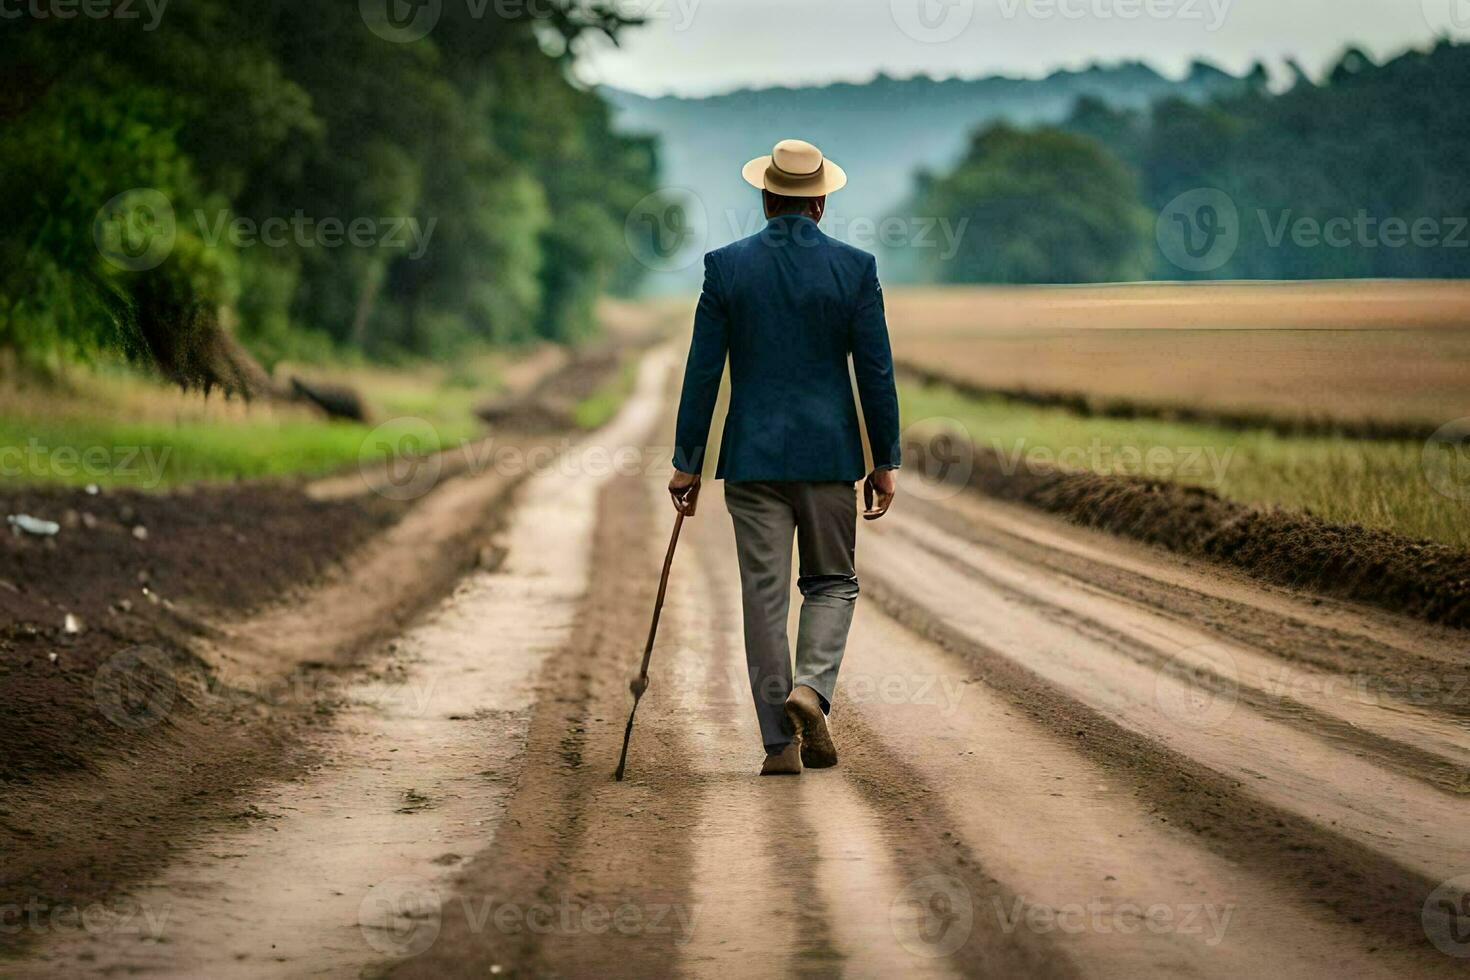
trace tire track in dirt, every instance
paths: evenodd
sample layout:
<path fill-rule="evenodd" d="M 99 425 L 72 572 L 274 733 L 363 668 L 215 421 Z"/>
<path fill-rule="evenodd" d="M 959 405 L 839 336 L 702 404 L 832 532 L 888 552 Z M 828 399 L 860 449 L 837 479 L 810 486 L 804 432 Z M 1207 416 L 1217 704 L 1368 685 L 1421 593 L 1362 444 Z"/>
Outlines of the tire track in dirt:
<path fill-rule="evenodd" d="M 1382 691 L 1428 712 L 1470 718 L 1470 653 L 1461 630 L 1434 626 L 1367 607 L 1252 580 L 1231 569 L 1163 552 L 1101 532 L 1063 524 L 1016 506 L 961 493 L 940 504 L 907 498 L 905 504 L 924 521 L 963 541 L 980 545 L 1073 582 L 1135 602 L 1153 614 L 1208 628 L 1220 637 L 1270 654 L 1284 662 L 1361 679 L 1372 695 Z"/>
<path fill-rule="evenodd" d="M 688 892 L 690 807 L 677 791 L 700 783 L 688 767 L 681 725 L 655 723 L 667 706 L 647 697 L 640 710 L 628 781 L 614 785 L 611 776 L 630 698 L 625 685 L 645 638 L 656 582 L 648 575 L 650 542 L 660 537 L 639 475 L 608 478 L 597 495 L 588 584 L 569 640 L 543 663 L 527 738 L 526 762 L 496 835 L 455 880 L 438 935 L 430 948 L 390 968 L 393 977 L 486 976 L 493 970 L 507 975 L 554 976 L 589 970 L 599 975 L 656 975 L 670 959 L 672 942 L 684 934 L 692 905 Z M 639 445 L 654 416 L 651 404 L 636 430 L 623 432 L 621 445 Z M 674 623 L 661 628 L 661 643 L 678 640 Z"/>
<path fill-rule="evenodd" d="M 832 976 L 839 967 L 848 976 L 999 974 L 1057 978 L 1075 975 L 1073 967 L 1051 942 L 1030 932 L 1004 932 L 988 920 L 969 921 L 963 941 L 951 950 L 942 944 L 951 923 L 924 902 L 943 899 L 950 880 L 962 881 L 967 894 L 1006 901 L 1012 897 L 954 835 L 944 794 L 918 777 L 875 734 L 849 722 L 850 709 L 838 703 L 832 721 L 843 734 L 843 763 L 835 770 L 805 772 L 799 779 L 771 778 L 746 781 L 745 786 L 791 800 L 790 813 L 769 805 L 765 819 L 779 830 L 784 819 L 793 826 L 772 845 L 791 872 L 778 882 L 778 893 L 817 893 L 826 922 L 806 927 L 835 948 L 834 961 L 816 975 Z M 708 584 L 702 605 L 716 625 L 707 662 L 726 679 L 708 684 L 722 690 L 721 700 L 735 715 L 725 727 L 748 773 L 756 769 L 761 751 L 744 670 L 739 590 L 732 533 L 722 500 L 708 486 L 701 504 L 703 522 L 695 531 Z M 799 606 L 794 599 L 790 627 L 793 638 Z M 798 948 L 792 972 L 804 962 Z M 825 966 L 813 954 L 806 965 Z M 799 943 L 816 944 L 811 933 Z M 701 701 L 708 695 L 691 685 Z M 937 880 L 940 890 L 924 887 Z"/>
<path fill-rule="evenodd" d="M 936 555 L 891 533 L 874 536 L 885 563 L 908 568 L 906 582 L 889 581 L 898 591 L 915 591 L 908 582 L 923 581 L 923 594 L 912 599 L 945 611 L 945 625 L 1011 659 L 1126 728 L 1252 786 L 1255 796 L 1324 824 L 1335 822 L 1337 832 L 1426 877 L 1438 874 L 1447 861 L 1453 866 L 1470 863 L 1470 814 L 1458 799 L 1362 758 L 1359 753 L 1270 719 L 1230 698 L 1217 698 L 1191 681 L 1187 671 L 1153 671 L 1084 635 L 986 589 L 950 568 Z M 1050 596 L 1055 583 L 1033 575 L 1027 587 Z M 992 561 L 992 569 L 1011 578 L 1003 562 Z"/>
<path fill-rule="evenodd" d="M 1018 701 L 970 662 L 940 648 L 871 605 L 858 609 L 851 672 L 838 693 L 848 706 L 838 733 L 847 747 L 856 727 L 863 738 L 880 731 L 901 765 L 941 789 L 953 822 L 946 826 L 1003 884 L 1004 896 L 973 895 L 973 915 L 1009 930 L 1032 930 L 1055 941 L 1087 976 L 1231 976 L 1404 975 L 1415 960 L 1369 952 L 1373 941 L 1354 926 L 1301 902 L 1289 887 L 1203 848 L 1192 832 L 1133 792 L 1128 779 L 1079 750 L 1070 732 L 1055 732 L 1027 715 L 1027 701 Z M 884 681 L 905 680 L 884 693 Z M 913 681 L 942 680 L 934 688 Z"/>
<path fill-rule="evenodd" d="M 698 519 L 688 524 L 684 573 L 672 584 L 672 609 L 689 641 L 674 649 L 674 692 L 694 721 L 694 762 L 710 785 L 696 830 L 695 889 L 711 913 L 680 955 L 681 971 L 698 976 L 829 976 L 840 972 L 846 957 L 834 941 L 830 903 L 819 886 L 819 830 L 795 793 L 804 788 L 791 779 L 756 777 L 762 753 L 743 669 L 742 625 L 720 568 L 733 560 L 711 533 L 722 516 L 722 498 L 714 486 L 705 488 Z M 651 494 L 663 504 L 662 488 L 652 487 Z"/>
<path fill-rule="evenodd" d="M 620 784 L 611 779 L 631 697 L 625 683 L 637 668 L 653 602 L 666 522 L 656 519 L 639 476 L 615 479 L 604 492 L 601 512 L 606 523 L 620 526 L 615 540 L 600 540 L 585 615 L 602 625 L 594 643 L 574 653 L 576 670 L 587 677 L 586 745 L 574 792 L 561 816 L 576 828 L 561 841 L 562 874 L 555 884 L 557 898 L 580 910 L 582 923 L 540 938 L 533 962 L 537 976 L 653 976 L 663 972 L 689 934 L 700 926 L 704 909 L 690 891 L 694 828 L 706 785 L 691 765 L 685 720 L 658 670 L 640 706 L 629 754 L 629 776 Z M 680 641 L 679 622 L 661 623 L 661 652 Z M 605 579 L 611 591 L 599 595 Z"/>
<path fill-rule="evenodd" d="M 852 705 L 832 712 L 834 731 L 841 733 L 845 777 L 878 821 L 895 865 L 902 870 L 901 887 L 890 893 L 891 916 L 901 920 L 902 941 L 917 962 L 943 960 L 963 975 L 996 975 L 1066 978 L 1083 974 L 1058 945 L 1037 932 L 1006 930 L 1000 922 L 976 913 L 976 906 L 1008 906 L 1019 898 L 995 873 L 988 858 L 982 858 L 958 832 L 952 809 L 966 805 L 947 785 L 938 789 L 917 769 L 901 758 Z M 950 917 L 957 915 L 953 891 L 964 895 L 970 909 L 963 926 L 969 931 L 958 948 L 948 951 Z"/>
<path fill-rule="evenodd" d="M 1279 881 L 1341 920 L 1355 923 L 1374 938 L 1373 946 L 1424 954 L 1415 963 L 1428 976 L 1445 970 L 1444 958 L 1427 951 L 1418 910 L 1436 882 L 1313 820 L 1256 798 L 1243 780 L 1225 775 L 1127 728 L 1048 683 L 1014 660 L 940 621 L 906 594 L 874 580 L 868 591 L 880 607 L 902 625 L 974 665 L 986 685 L 1002 694 L 1013 706 L 1051 731 L 1070 736 L 1079 752 L 1125 784 L 1157 814 L 1194 834 L 1202 846 L 1268 880 Z"/>
<path fill-rule="evenodd" d="M 1233 698 L 1272 719 L 1340 743 L 1363 756 L 1369 756 L 1455 797 L 1470 793 L 1470 745 L 1464 744 L 1464 724 L 1417 710 L 1414 706 L 1385 697 L 1373 699 L 1349 697 L 1351 681 L 1337 683 L 1341 676 L 1299 669 L 1293 673 L 1244 647 L 1213 642 L 1209 636 L 1183 623 L 1176 632 L 1153 626 L 1145 631 L 1130 625 L 1127 606 L 1088 587 L 1099 599 L 1073 592 L 1070 604 L 1043 596 L 953 552 L 931 547 L 932 554 L 989 592 L 997 593 L 1085 636 L 1152 670 L 1181 673 L 1213 696 Z M 906 523 L 892 532 L 920 547 L 932 546 L 931 534 L 915 535 Z M 1290 694 L 1275 693 L 1273 687 L 1290 688 Z M 1204 655 L 1190 655 L 1196 648 L 1205 650 Z M 1432 741 L 1432 747 L 1411 740 Z"/>

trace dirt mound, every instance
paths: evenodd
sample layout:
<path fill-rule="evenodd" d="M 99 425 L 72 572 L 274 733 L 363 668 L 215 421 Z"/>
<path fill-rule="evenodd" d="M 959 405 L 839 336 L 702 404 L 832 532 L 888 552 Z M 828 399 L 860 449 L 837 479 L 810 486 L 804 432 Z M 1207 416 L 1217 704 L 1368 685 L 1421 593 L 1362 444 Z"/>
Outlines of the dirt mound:
<path fill-rule="evenodd" d="M 551 432 L 573 428 L 576 408 L 583 401 L 597 392 L 623 363 L 624 349 L 615 343 L 576 350 L 567 364 L 542 379 L 528 392 L 497 399 L 475 408 L 475 416 L 493 427 L 528 433 Z"/>
<path fill-rule="evenodd" d="M 368 412 L 358 392 L 350 386 L 308 381 L 294 375 L 290 380 L 290 386 L 293 396 L 316 406 L 329 417 L 360 421 L 368 421 Z"/>
<path fill-rule="evenodd" d="M 1384 531 L 1330 523 L 1309 514 L 1254 508 L 1228 501 L 1209 490 L 1139 477 L 1103 476 L 1035 467 L 1012 469 L 993 451 L 977 449 L 969 486 L 988 495 L 1064 516 L 1077 523 L 1157 545 L 1181 554 L 1226 562 L 1266 581 L 1369 604 L 1443 625 L 1470 628 L 1470 554 L 1436 543 L 1412 540 Z M 932 460 L 917 447 L 913 455 L 933 476 Z"/>
<path fill-rule="evenodd" d="M 91 495 L 81 490 L 43 488 L 0 491 L 0 513 L 30 515 L 62 525 L 56 536 L 44 537 L 14 531 L 0 536 L 0 703 L 0 739 L 8 747 L 0 761 L 0 780 L 26 782 L 39 776 L 95 767 L 101 750 L 138 751 L 169 726 L 136 730 L 112 723 L 99 708 L 95 686 L 99 667 L 123 650 L 147 649 L 185 666 L 185 640 L 200 630 L 194 614 L 211 609 L 228 615 L 246 612 L 292 587 L 311 581 L 376 531 L 394 521 L 400 506 L 375 495 L 337 503 L 314 500 L 295 487 L 249 484 L 154 495 L 120 490 Z"/>

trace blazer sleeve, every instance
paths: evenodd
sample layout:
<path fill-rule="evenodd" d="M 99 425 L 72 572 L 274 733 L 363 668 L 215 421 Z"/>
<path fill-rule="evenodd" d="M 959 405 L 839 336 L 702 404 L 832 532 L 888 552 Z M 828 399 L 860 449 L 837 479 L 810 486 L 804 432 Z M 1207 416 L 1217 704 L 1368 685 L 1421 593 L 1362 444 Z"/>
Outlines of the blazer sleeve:
<path fill-rule="evenodd" d="M 705 272 L 704 284 L 695 315 L 692 341 L 688 356 L 677 417 L 673 466 L 683 472 L 698 473 L 702 470 L 711 422 L 728 351 L 729 335 L 728 315 L 722 292 L 715 255 L 711 253 L 704 256 Z"/>
<path fill-rule="evenodd" d="M 858 302 L 851 330 L 850 340 L 855 376 L 875 469 L 896 468 L 901 465 L 900 420 L 893 364 L 884 308 L 882 289 L 878 279 L 875 259 L 869 256 L 862 276 Z"/>

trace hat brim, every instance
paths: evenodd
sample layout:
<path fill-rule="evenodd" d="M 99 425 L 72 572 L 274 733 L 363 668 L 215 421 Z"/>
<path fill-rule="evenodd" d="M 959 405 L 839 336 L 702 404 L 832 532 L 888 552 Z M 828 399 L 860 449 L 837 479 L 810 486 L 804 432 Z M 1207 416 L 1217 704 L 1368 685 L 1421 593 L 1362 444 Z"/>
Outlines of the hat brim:
<path fill-rule="evenodd" d="M 830 159 L 824 159 L 822 168 L 817 174 L 805 177 L 791 177 L 771 171 L 772 155 L 765 155 L 750 160 L 742 169 L 742 176 L 751 186 L 784 196 L 799 197 L 818 197 L 837 191 L 847 184 L 847 176 L 844 170 Z"/>

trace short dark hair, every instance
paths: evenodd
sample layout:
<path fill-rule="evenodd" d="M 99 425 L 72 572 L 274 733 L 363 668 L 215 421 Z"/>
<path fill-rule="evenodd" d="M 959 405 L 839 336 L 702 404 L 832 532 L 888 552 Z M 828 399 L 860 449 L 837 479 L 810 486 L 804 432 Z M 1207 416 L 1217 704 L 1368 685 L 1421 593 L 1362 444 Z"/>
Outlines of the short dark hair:
<path fill-rule="evenodd" d="M 769 213 L 773 216 L 782 215 L 806 214 L 814 208 L 816 203 L 821 198 L 811 197 L 799 197 L 782 195 L 766 190 L 767 200 Z"/>

